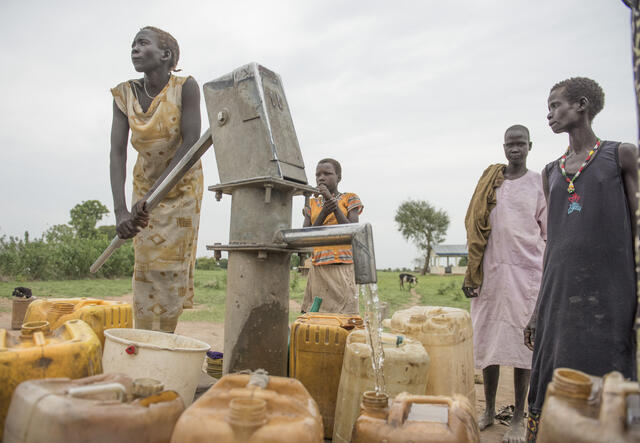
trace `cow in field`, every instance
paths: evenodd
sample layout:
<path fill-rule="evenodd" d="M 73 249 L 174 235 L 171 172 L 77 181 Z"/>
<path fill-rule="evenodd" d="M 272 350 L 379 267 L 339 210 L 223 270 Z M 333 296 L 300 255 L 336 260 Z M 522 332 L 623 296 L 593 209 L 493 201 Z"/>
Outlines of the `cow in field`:
<path fill-rule="evenodd" d="M 409 288 L 418 284 L 418 278 L 411 274 L 405 273 L 400 273 L 399 275 L 400 285 L 401 289 L 404 289 L 404 285 L 408 283 Z"/>

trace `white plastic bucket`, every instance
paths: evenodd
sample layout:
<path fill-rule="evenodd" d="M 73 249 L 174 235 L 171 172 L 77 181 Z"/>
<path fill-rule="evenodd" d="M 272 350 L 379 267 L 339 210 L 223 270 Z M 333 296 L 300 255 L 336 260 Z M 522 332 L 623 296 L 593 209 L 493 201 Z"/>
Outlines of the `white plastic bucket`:
<path fill-rule="evenodd" d="M 186 407 L 191 404 L 198 384 L 206 351 L 211 348 L 207 343 L 188 337 L 179 335 L 140 329 L 109 329 L 104 331 L 105 339 L 105 344 L 103 356 L 103 373 L 123 373 L 133 378 L 151 378 L 161 381 L 166 389 L 176 391 L 182 398 Z"/>

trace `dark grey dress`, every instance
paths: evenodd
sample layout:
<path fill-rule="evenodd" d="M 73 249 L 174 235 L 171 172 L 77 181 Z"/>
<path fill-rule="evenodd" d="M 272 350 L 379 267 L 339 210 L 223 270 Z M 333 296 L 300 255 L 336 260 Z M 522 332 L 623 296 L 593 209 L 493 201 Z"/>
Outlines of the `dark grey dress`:
<path fill-rule="evenodd" d="M 562 175 L 557 161 L 548 164 L 544 169 L 549 182 L 548 231 L 545 264 L 539 296 L 540 298 L 529 394 L 529 410 L 536 414 L 541 411 L 547 386 L 555 368 L 566 367 L 580 370 L 592 375 L 601 376 L 611 371 L 619 371 L 627 378 L 635 378 L 635 337 L 633 326 L 636 309 L 636 284 L 630 215 L 618 159 L 618 142 L 604 141 L 593 160 L 583 170 L 574 184 L 579 199 L 575 196 L 569 201 L 568 184 Z"/>

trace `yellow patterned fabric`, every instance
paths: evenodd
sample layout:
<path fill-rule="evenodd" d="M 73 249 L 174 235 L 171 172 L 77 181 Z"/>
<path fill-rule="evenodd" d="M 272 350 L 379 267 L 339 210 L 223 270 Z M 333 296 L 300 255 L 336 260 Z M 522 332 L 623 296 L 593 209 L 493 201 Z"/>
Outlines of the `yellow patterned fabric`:
<path fill-rule="evenodd" d="M 135 261 L 133 281 L 135 328 L 173 332 L 183 308 L 193 304 L 193 275 L 203 187 L 203 178 L 201 164 L 199 160 L 151 213 L 149 225 L 134 238 Z M 181 128 L 182 87 L 187 78 L 172 75 L 164 89 L 154 98 L 146 113 L 142 110 L 132 85 L 136 80 L 121 83 L 111 90 L 117 107 L 127 116 L 131 132 L 131 143 L 138 153 L 133 173 L 133 193 L 132 202 L 136 202 L 146 194 L 171 161 L 176 151 L 182 143 Z"/>

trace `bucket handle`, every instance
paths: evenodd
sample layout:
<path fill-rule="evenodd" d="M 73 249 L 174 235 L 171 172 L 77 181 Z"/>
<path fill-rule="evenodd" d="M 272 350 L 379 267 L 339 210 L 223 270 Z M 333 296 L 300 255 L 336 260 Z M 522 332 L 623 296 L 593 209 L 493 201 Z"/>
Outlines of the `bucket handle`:
<path fill-rule="evenodd" d="M 77 398 L 85 398 L 100 394 L 111 392 L 116 394 L 116 399 L 121 402 L 125 401 L 127 394 L 126 388 L 121 383 L 108 383 L 104 384 L 99 384 L 68 388 L 67 393 L 71 396 Z"/>

